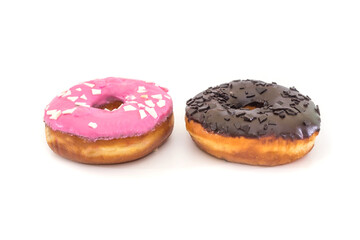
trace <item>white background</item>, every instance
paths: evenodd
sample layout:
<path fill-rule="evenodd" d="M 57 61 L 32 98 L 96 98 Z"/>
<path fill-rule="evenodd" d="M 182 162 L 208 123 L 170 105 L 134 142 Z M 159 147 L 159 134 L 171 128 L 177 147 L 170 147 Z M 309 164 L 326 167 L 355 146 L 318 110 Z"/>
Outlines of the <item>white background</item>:
<path fill-rule="evenodd" d="M 358 152 L 359 124 L 359 63 L 360 49 L 358 1 L 195 1 L 131 1 L 0 1 L 0 95 L 2 107 L 0 121 L 1 151 L 0 180 L 0 239 L 330 239 L 360 239 L 359 157 Z M 194 145 L 185 129 L 183 117 L 186 100 L 208 87 L 238 79 L 247 78 L 275 82 L 288 87 L 295 86 L 320 106 L 322 121 L 321 130 L 313 150 L 303 159 L 288 165 L 268 168 L 229 163 L 212 157 L 202 152 Z M 140 160 L 125 164 L 106 166 L 92 166 L 75 163 L 58 157 L 47 146 L 44 134 L 43 109 L 60 92 L 80 82 L 109 76 L 114 76 L 152 81 L 169 88 L 174 101 L 175 125 L 173 134 L 159 150 Z"/>

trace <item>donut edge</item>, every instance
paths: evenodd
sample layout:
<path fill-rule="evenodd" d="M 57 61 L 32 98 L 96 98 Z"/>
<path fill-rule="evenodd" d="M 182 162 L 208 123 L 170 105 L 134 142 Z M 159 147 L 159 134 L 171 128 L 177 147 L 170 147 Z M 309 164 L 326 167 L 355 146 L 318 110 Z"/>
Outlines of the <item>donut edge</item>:
<path fill-rule="evenodd" d="M 113 140 L 103 140 L 91 141 L 81 137 L 64 133 L 57 130 L 53 130 L 45 124 L 45 131 L 47 144 L 55 153 L 67 159 L 81 163 L 98 165 L 103 164 L 117 164 L 132 161 L 143 157 L 149 154 L 162 145 L 171 134 L 173 130 L 174 122 L 174 117 L 172 112 L 163 123 L 158 125 L 151 131 L 143 135 L 134 137 L 111 139 Z"/>
<path fill-rule="evenodd" d="M 208 132 L 198 123 L 192 120 L 189 120 L 185 115 L 186 128 L 192 139 L 200 149 L 217 158 L 226 160 L 230 162 L 262 166 L 275 166 L 290 163 L 301 158 L 311 151 L 314 145 L 316 136 L 318 135 L 319 131 L 312 134 L 309 138 L 294 140 L 288 139 L 286 140 L 280 137 L 273 136 L 256 138 L 257 139 L 241 137 L 226 137 L 221 135 Z"/>

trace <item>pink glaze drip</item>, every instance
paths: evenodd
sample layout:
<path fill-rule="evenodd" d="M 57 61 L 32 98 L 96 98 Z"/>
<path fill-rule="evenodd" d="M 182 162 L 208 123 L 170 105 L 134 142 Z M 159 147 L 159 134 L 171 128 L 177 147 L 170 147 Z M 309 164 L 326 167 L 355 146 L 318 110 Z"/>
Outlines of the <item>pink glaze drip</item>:
<path fill-rule="evenodd" d="M 159 124 L 163 122 L 172 112 L 173 105 L 167 89 L 160 87 L 153 83 L 148 83 L 144 81 L 119 78 L 109 77 L 109 78 L 93 80 L 74 86 L 60 95 L 54 98 L 45 109 L 44 120 L 47 126 L 54 130 L 58 130 L 62 132 L 87 138 L 92 140 L 123 138 L 142 135 L 154 129 Z M 108 111 L 93 107 L 106 104 L 115 99 L 114 98 L 124 102 L 119 108 L 112 111 Z M 83 106 L 78 104 L 86 104 Z"/>

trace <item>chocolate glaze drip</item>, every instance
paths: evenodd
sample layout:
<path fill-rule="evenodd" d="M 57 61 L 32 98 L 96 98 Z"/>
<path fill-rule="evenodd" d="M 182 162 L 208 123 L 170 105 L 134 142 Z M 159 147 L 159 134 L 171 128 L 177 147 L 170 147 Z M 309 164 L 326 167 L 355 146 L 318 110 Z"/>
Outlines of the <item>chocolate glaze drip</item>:
<path fill-rule="evenodd" d="M 285 139 L 302 139 L 310 137 L 312 134 L 320 130 L 320 112 L 319 107 L 313 103 L 309 97 L 302 94 L 294 87 L 286 88 L 275 83 L 266 83 L 261 81 L 249 80 L 236 80 L 215 87 L 211 87 L 188 100 L 186 104 L 186 116 L 187 118 L 201 124 L 207 131 L 227 136 L 236 137 L 242 136 L 250 138 L 257 138 L 267 136 L 281 137 Z"/>

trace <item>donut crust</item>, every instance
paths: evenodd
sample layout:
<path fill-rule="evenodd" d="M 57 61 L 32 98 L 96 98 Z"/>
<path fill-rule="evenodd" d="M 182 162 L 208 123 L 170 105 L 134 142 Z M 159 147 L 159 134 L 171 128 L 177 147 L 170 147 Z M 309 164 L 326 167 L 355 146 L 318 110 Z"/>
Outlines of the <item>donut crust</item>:
<path fill-rule="evenodd" d="M 114 164 L 132 161 L 143 157 L 147 155 L 163 144 L 170 135 L 173 129 L 174 121 L 173 112 L 163 123 L 156 126 L 154 130 L 143 135 L 134 137 L 120 138 L 109 140 L 101 140 L 91 141 L 85 138 L 69 134 L 59 131 L 55 131 L 46 125 L 45 126 L 46 139 L 49 146 L 54 152 L 63 157 L 78 162 L 88 164 Z"/>
<path fill-rule="evenodd" d="M 223 136 L 218 134 L 211 133 L 207 131 L 198 123 L 185 117 L 186 128 L 194 142 L 197 144 L 200 149 L 218 158 L 232 162 L 252 165 L 269 166 L 275 166 L 289 163 L 301 158 L 309 152 L 314 146 L 316 136 L 318 135 L 319 131 L 317 131 L 308 138 L 302 139 L 284 139 L 280 137 L 270 136 L 256 138 L 234 137 Z"/>

